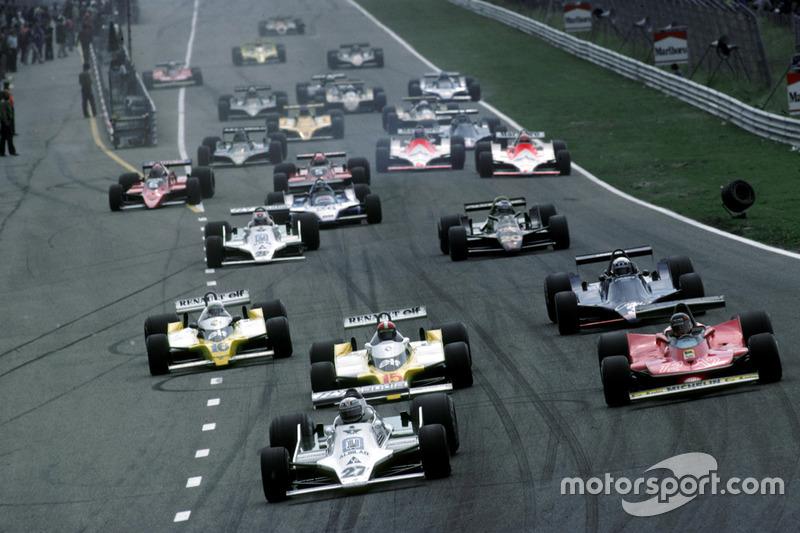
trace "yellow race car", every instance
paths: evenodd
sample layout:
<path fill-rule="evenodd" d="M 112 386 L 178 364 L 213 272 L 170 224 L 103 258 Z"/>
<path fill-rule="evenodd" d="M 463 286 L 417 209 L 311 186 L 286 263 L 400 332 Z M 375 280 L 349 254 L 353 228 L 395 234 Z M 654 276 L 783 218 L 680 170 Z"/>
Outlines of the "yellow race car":
<path fill-rule="evenodd" d="M 462 322 L 448 322 L 429 330 L 420 327 L 420 340 L 413 341 L 399 333 L 395 325 L 396 321 L 423 318 L 428 314 L 423 306 L 345 318 L 344 329 L 368 326 L 377 326 L 370 340 L 359 350 L 354 337 L 350 342 L 335 340 L 316 342 L 310 347 L 312 400 L 314 407 L 337 404 L 345 395 L 348 388 L 355 388 L 368 400 L 394 400 L 431 392 L 440 392 L 472 386 L 473 382 L 471 353 L 466 325 Z"/>
<path fill-rule="evenodd" d="M 240 66 L 246 63 L 251 64 L 263 64 L 273 62 L 286 63 L 286 53 L 284 45 L 280 44 L 275 44 L 268 40 L 264 41 L 258 40 L 253 42 L 247 42 L 241 45 L 232 48 L 232 57 L 234 65 Z"/>
<path fill-rule="evenodd" d="M 237 361 L 265 357 L 284 358 L 292 355 L 293 350 L 285 307 L 279 299 L 257 303 L 248 310 L 244 304 L 250 304 L 250 298 L 247 289 L 220 294 L 210 292 L 201 298 L 190 298 L 176 302 L 176 312 L 150 316 L 144 322 L 145 341 L 151 375 L 162 375 L 174 370 L 197 367 L 223 367 Z M 242 315 L 231 315 L 224 306 L 242 304 Z M 190 321 L 188 313 L 201 311 L 196 322 Z M 184 313 L 180 319 L 178 313 Z"/>
<path fill-rule="evenodd" d="M 324 109 L 324 104 L 311 104 L 307 105 L 295 105 L 285 106 L 284 110 L 289 114 L 285 117 L 281 117 L 277 114 L 273 113 L 268 114 L 266 121 L 268 136 L 280 131 L 285 134 L 287 141 L 302 141 L 326 139 L 340 139 L 344 137 L 344 114 L 342 110 L 338 109 L 331 110 L 327 113 L 317 114 L 318 110 Z"/>

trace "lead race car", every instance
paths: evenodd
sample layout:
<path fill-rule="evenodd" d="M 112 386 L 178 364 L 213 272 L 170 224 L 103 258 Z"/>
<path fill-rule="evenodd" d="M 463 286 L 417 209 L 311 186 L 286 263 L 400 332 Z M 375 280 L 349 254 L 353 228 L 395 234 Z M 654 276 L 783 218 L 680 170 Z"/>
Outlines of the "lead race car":
<path fill-rule="evenodd" d="M 174 61 L 156 63 L 156 69 L 142 72 L 142 80 L 145 86 L 148 90 L 156 88 L 179 87 L 190 85 L 195 85 L 199 86 L 203 84 L 202 73 L 200 67 L 186 67 L 184 62 Z"/>
<path fill-rule="evenodd" d="M 204 226 L 206 262 L 209 268 L 234 265 L 261 264 L 284 261 L 303 260 L 305 250 L 316 250 L 319 246 L 319 225 L 316 217 L 310 213 L 298 213 L 292 216 L 286 206 L 275 205 L 247 208 L 233 208 L 230 213 L 237 215 L 252 215 L 248 225 L 242 228 L 232 228 L 228 222 L 209 222 Z"/>
<path fill-rule="evenodd" d="M 365 327 L 376 328 L 369 341 L 360 350 L 354 337 L 348 344 L 338 339 L 316 342 L 310 347 L 312 402 L 314 408 L 337 403 L 344 397 L 347 388 L 354 388 L 367 399 L 390 400 L 432 392 L 439 392 L 468 387 L 473 384 L 472 363 L 468 333 L 464 322 L 448 322 L 429 330 L 420 327 L 420 340 L 414 341 L 398 332 L 394 322 L 428 317 L 425 307 L 413 307 L 394 311 L 374 313 L 347 318 L 343 321 L 345 330 Z"/>
<path fill-rule="evenodd" d="M 117 184 L 112 184 L 109 188 L 109 203 L 111 211 L 116 211 L 141 208 L 151 209 L 169 205 L 200 204 L 204 198 L 212 198 L 215 190 L 215 177 L 212 169 L 205 166 L 192 167 L 187 176 L 178 176 L 170 167 L 191 165 L 191 159 L 179 159 L 181 160 L 153 161 L 143 163 L 143 173 L 124 173 L 119 176 Z"/>
<path fill-rule="evenodd" d="M 571 174 L 571 156 L 564 141 L 556 140 L 549 142 L 543 142 L 544 132 L 531 132 L 524 129 L 517 132 L 496 132 L 492 141 L 480 141 L 475 147 L 475 162 L 477 170 L 482 178 L 497 176 L 567 175 Z"/>
<path fill-rule="evenodd" d="M 328 139 L 340 139 L 344 137 L 344 113 L 338 109 L 333 109 L 328 112 L 317 113 L 325 108 L 324 104 L 309 104 L 307 105 L 291 105 L 283 108 L 289 114 L 285 117 L 281 117 L 277 114 L 271 113 L 267 116 L 266 124 L 269 135 L 279 132 L 284 134 L 289 141 L 304 141 Z"/>
<path fill-rule="evenodd" d="M 332 70 L 348 67 L 351 68 L 360 68 L 373 67 L 382 68 L 384 65 L 384 56 L 382 48 L 371 48 L 368 42 L 341 44 L 338 50 L 329 50 L 327 54 L 327 60 L 328 68 Z"/>
<path fill-rule="evenodd" d="M 224 367 L 239 361 L 265 357 L 284 358 L 291 356 L 293 349 L 285 307 L 279 299 L 257 303 L 248 310 L 244 305 L 251 303 L 247 289 L 218 294 L 210 291 L 201 297 L 180 300 L 175 303 L 176 312 L 149 316 L 144 322 L 144 331 L 150 374 L 161 375 L 174 370 L 202 367 Z M 225 306 L 242 305 L 242 316 L 232 316 Z M 201 311 L 196 321 L 190 321 L 189 314 Z M 183 319 L 179 318 L 177 313 L 183 313 Z"/>
<path fill-rule="evenodd" d="M 412 129 L 397 130 L 401 137 L 382 138 L 377 141 L 376 148 L 376 166 L 378 172 L 434 170 L 448 169 L 461 170 L 464 166 L 466 154 L 463 138 L 457 136 L 449 137 L 442 137 L 438 128 L 425 128 L 420 125 Z"/>
<path fill-rule="evenodd" d="M 259 142 L 250 138 L 250 133 L 266 133 L 266 127 L 261 127 L 235 127 L 223 128 L 223 138 L 213 136 L 205 137 L 197 151 L 197 161 L 204 166 L 214 166 L 218 165 L 239 166 L 267 163 L 275 164 L 280 163 L 283 159 L 285 136 L 279 132 L 272 134 L 269 138 L 265 137 Z"/>
<path fill-rule="evenodd" d="M 315 425 L 307 414 L 283 415 L 272 420 L 269 432 L 270 446 L 261 450 L 260 461 L 263 491 L 268 502 L 275 503 L 296 495 L 334 490 L 352 492 L 382 483 L 419 478 L 434 479 L 450 476 L 450 456 L 456 454 L 460 444 L 455 407 L 451 398 L 443 393 L 428 394 L 412 399 L 410 413 L 404 412 L 397 416 L 381 417 L 356 390 L 348 390 L 339 404 L 339 413 L 331 425 Z"/>
<path fill-rule="evenodd" d="M 282 113 L 284 108 L 288 103 L 288 95 L 282 91 L 275 91 L 268 96 L 261 93 L 271 90 L 271 85 L 251 85 L 249 86 L 238 86 L 233 89 L 237 96 L 228 94 L 220 96 L 218 100 L 218 117 L 220 121 L 226 121 L 232 118 L 265 118 L 268 113 Z"/>
<path fill-rule="evenodd" d="M 450 254 L 452 261 L 466 260 L 470 255 L 498 253 L 510 254 L 552 246 L 556 250 L 568 248 L 570 243 L 569 231 L 566 216 L 556 214 L 556 208 L 551 204 L 537 204 L 528 211 L 515 211 L 513 206 L 526 207 L 526 201 L 524 197 L 509 199 L 505 197 L 497 197 L 493 201 L 464 204 L 464 208 L 467 213 L 477 211 L 490 211 L 487 219 L 480 222 L 474 222 L 466 215 L 458 214 L 446 215 L 440 218 L 438 229 L 440 248 L 443 254 Z"/>
<path fill-rule="evenodd" d="M 408 95 L 412 97 L 433 97 L 440 101 L 448 102 L 455 101 L 479 101 L 481 96 L 481 86 L 474 78 L 461 75 L 457 72 L 442 72 L 425 73 L 422 78 L 410 80 L 408 84 Z"/>
<path fill-rule="evenodd" d="M 267 36 L 300 35 L 304 34 L 306 26 L 303 20 L 299 18 L 294 18 L 286 16 L 275 16 L 258 22 L 258 31 L 260 36 Z"/>
<path fill-rule="evenodd" d="M 598 282 L 589 283 L 581 280 L 580 275 L 575 273 L 559 273 L 547 275 L 544 282 L 545 303 L 550 320 L 558 324 L 559 333 L 563 335 L 578 333 L 582 328 L 609 328 L 640 324 L 647 317 L 639 311 L 646 304 L 682 300 L 695 300 L 702 303 L 705 292 L 701 278 L 694 270 L 691 260 L 685 256 L 677 256 L 661 259 L 653 271 L 641 270 L 631 258 L 654 255 L 651 246 L 642 246 L 633 248 L 575 256 L 576 266 L 605 262 L 606 266 Z"/>
<path fill-rule="evenodd" d="M 752 382 L 773 383 L 782 379 L 782 365 L 769 314 L 763 311 L 749 311 L 715 326 L 708 326 L 698 323 L 693 316 L 690 308 L 699 309 L 690 303 L 660 303 L 643 306 L 639 313 L 656 319 L 671 315 L 669 327 L 656 334 L 640 334 L 621 332 L 606 333 L 599 337 L 597 347 L 605 400 L 609 406 L 616 407 L 635 401 L 669 395 L 692 393 Z M 724 306 L 724 298 L 717 297 L 703 303 L 702 309 Z"/>

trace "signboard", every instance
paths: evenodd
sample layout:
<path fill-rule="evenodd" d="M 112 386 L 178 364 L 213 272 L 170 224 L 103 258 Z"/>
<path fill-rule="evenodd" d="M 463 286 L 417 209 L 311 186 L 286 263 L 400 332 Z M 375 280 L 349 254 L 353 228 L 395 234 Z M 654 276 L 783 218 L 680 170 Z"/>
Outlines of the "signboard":
<path fill-rule="evenodd" d="M 800 114 L 800 73 L 787 73 L 787 87 L 788 107 L 790 115 L 796 115 Z"/>
<path fill-rule="evenodd" d="M 572 5 L 564 5 L 564 32 L 571 32 L 588 31 L 592 29 L 592 23 L 591 6 L 587 3 Z"/>
<path fill-rule="evenodd" d="M 689 48 L 686 28 L 681 29 L 673 28 L 673 29 L 654 32 L 654 49 L 655 65 L 669 65 L 675 63 L 689 63 Z"/>

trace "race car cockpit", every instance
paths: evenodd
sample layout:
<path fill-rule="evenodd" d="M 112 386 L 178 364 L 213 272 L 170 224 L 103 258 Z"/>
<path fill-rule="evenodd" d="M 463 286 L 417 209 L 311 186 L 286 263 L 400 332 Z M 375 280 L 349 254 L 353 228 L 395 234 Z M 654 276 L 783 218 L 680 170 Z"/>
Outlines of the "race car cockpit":
<path fill-rule="evenodd" d="M 198 320 L 198 327 L 203 338 L 210 341 L 217 340 L 221 340 L 228 337 L 232 331 L 232 326 L 233 318 L 227 311 L 222 303 L 218 302 L 210 302 L 202 312 Z"/>
<path fill-rule="evenodd" d="M 311 205 L 317 206 L 335 204 L 335 193 L 332 188 L 321 180 L 317 180 L 309 192 L 310 201 Z"/>

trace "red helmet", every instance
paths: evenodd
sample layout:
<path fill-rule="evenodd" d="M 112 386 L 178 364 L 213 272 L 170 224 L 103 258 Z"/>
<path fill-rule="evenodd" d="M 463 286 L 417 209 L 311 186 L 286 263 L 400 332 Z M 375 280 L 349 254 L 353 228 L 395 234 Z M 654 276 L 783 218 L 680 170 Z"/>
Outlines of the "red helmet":
<path fill-rule="evenodd" d="M 380 341 L 384 341 L 393 340 L 396 335 L 396 328 L 394 323 L 388 320 L 380 323 L 377 328 L 377 333 Z"/>

